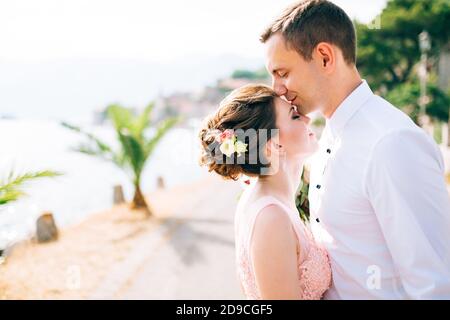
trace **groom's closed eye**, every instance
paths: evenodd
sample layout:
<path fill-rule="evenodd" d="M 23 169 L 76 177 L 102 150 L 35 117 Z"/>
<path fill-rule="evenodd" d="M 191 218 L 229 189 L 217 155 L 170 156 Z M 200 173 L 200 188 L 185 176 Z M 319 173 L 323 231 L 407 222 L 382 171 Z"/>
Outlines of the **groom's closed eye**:
<path fill-rule="evenodd" d="M 273 76 L 276 76 L 282 78 L 286 76 L 287 75 L 287 71 L 282 69 L 274 68 L 271 72 Z"/>
<path fill-rule="evenodd" d="M 276 75 L 280 78 L 285 78 L 287 76 L 288 72 L 285 70 L 275 70 L 274 73 Z"/>

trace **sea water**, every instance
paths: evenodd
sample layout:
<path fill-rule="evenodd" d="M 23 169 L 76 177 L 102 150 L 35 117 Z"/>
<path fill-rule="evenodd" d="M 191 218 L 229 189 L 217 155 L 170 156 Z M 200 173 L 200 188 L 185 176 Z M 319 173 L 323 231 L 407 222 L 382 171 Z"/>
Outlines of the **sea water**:
<path fill-rule="evenodd" d="M 78 223 L 89 215 L 112 206 L 113 186 L 119 184 L 123 186 L 126 199 L 130 201 L 133 195 L 133 186 L 129 175 L 111 163 L 98 158 L 72 151 L 71 149 L 87 141 L 82 135 L 62 127 L 59 122 L 46 120 L 0 120 L 0 179 L 4 179 L 11 168 L 17 173 L 42 170 L 54 170 L 64 173 L 62 177 L 37 179 L 26 184 L 24 190 L 27 195 L 18 201 L 0 207 L 0 249 L 5 247 L 16 241 L 34 235 L 36 218 L 45 211 L 52 212 L 59 227 Z M 197 129 L 190 127 L 185 128 L 174 128 L 163 138 L 148 161 L 143 173 L 141 185 L 143 192 L 148 193 L 156 189 L 157 177 L 162 176 L 167 187 L 192 182 L 205 176 L 206 172 L 198 166 L 198 150 L 196 138 Z M 117 148 L 114 129 L 108 125 L 87 125 L 82 127 Z"/>

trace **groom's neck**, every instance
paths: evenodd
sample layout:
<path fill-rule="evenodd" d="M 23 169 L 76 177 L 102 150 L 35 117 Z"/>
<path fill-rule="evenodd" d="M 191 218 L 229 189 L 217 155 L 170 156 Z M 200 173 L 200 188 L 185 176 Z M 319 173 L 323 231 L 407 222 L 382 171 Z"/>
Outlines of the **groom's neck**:
<path fill-rule="evenodd" d="M 362 83 L 361 77 L 355 66 L 351 68 L 347 68 L 332 80 L 330 87 L 328 98 L 328 102 L 324 108 L 322 113 L 327 119 L 331 118 L 334 113 L 345 99 Z"/>

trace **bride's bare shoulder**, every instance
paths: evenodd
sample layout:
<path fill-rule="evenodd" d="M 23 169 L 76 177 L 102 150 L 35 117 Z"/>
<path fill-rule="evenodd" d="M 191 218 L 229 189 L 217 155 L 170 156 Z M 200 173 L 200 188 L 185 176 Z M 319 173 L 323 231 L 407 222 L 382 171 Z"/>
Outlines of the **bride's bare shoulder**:
<path fill-rule="evenodd" d="M 260 228 L 264 230 L 267 229 L 272 229 L 276 228 L 282 231 L 287 230 L 291 228 L 291 221 L 289 217 L 286 213 L 284 209 L 280 205 L 275 203 L 271 203 L 266 206 L 260 210 L 255 221 L 255 228 Z"/>
<path fill-rule="evenodd" d="M 262 209 L 258 214 L 254 223 L 253 240 L 254 249 L 259 248 L 268 249 L 269 247 L 274 248 L 286 247 L 288 246 L 294 248 L 296 243 L 291 221 L 289 217 L 281 206 L 277 204 L 270 204 Z"/>

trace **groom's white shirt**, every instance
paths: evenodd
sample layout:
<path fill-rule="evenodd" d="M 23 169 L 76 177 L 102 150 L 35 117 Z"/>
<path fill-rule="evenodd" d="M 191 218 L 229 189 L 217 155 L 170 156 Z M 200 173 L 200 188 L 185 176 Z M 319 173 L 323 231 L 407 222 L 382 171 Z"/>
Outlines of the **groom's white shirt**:
<path fill-rule="evenodd" d="M 418 127 L 402 112 L 383 99 L 373 94 L 364 80 L 341 104 L 327 123 L 320 141 L 320 149 L 312 162 L 309 196 L 311 211 L 311 227 L 315 237 L 326 246 L 330 256 L 334 284 L 326 294 L 325 299 L 435 299 L 450 298 L 450 201 L 444 178 L 444 165 L 441 153 L 433 140 Z"/>

